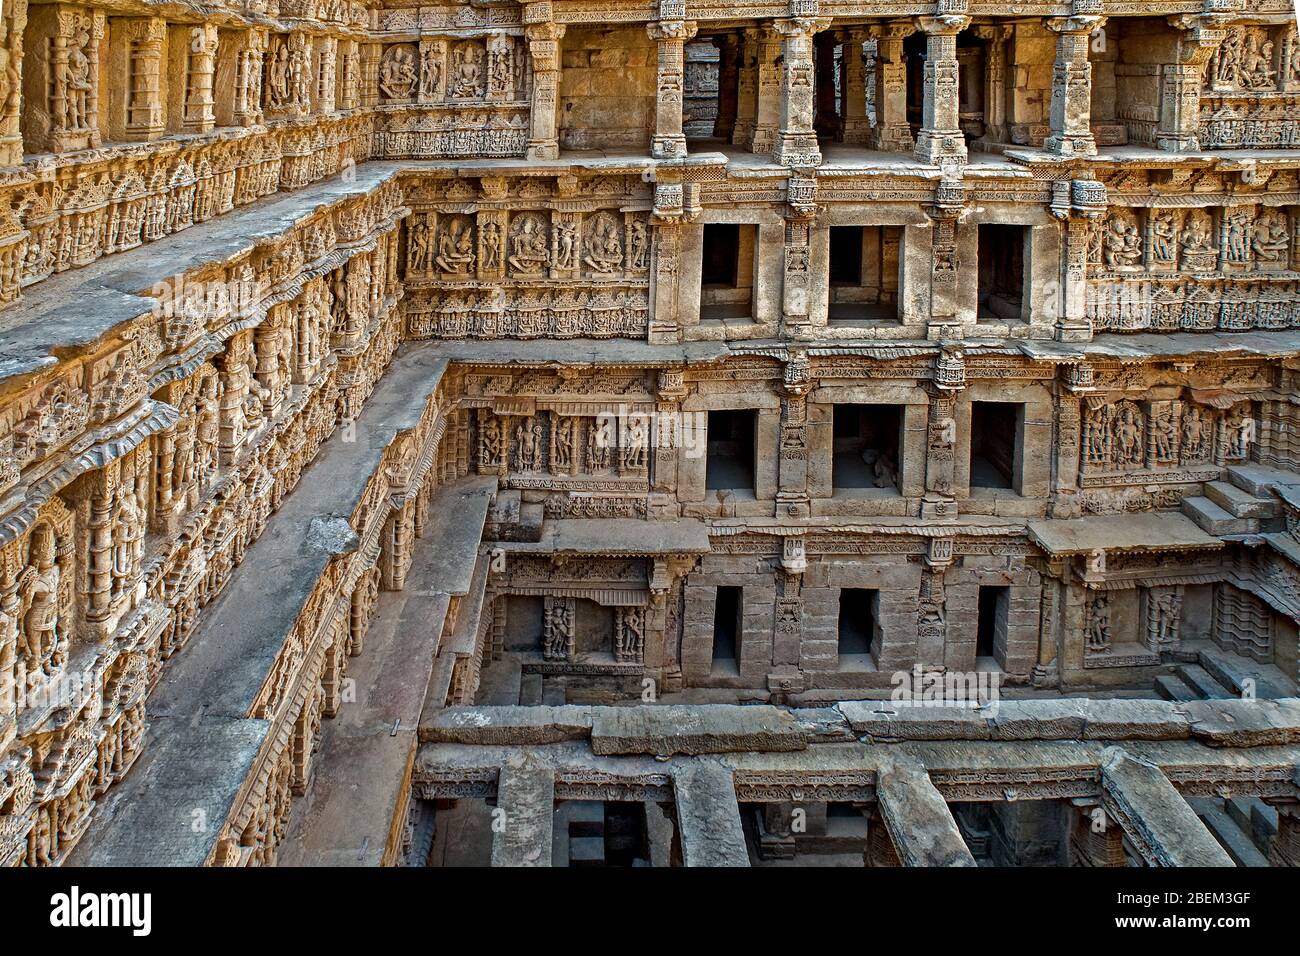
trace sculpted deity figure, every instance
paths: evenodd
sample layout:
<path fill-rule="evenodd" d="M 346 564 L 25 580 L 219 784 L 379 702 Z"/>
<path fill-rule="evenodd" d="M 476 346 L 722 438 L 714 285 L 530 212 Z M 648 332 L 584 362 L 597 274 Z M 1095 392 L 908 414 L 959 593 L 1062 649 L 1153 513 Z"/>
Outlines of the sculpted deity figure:
<path fill-rule="evenodd" d="M 437 265 L 443 272 L 458 275 L 466 275 L 472 271 L 476 260 L 473 239 L 473 229 L 469 222 L 454 218 L 439 238 L 438 255 L 435 260 Z"/>
<path fill-rule="evenodd" d="M 493 467 L 497 466 L 501 460 L 503 437 L 501 425 L 495 416 L 490 416 L 483 423 L 481 430 L 481 451 L 480 460 L 483 465 Z"/>
<path fill-rule="evenodd" d="M 30 669 L 38 669 L 48 675 L 65 661 L 67 639 L 59 634 L 61 605 L 60 598 L 61 570 L 57 562 L 57 543 L 54 529 L 44 523 L 32 531 L 28 564 L 19 577 L 19 591 L 24 597 L 26 608 L 22 621 L 22 651 Z"/>
<path fill-rule="evenodd" d="M 423 217 L 419 217 L 414 220 L 410 233 L 410 241 L 408 255 L 408 264 L 410 268 L 419 271 L 428 271 L 430 262 L 430 230 L 427 220 Z"/>
<path fill-rule="evenodd" d="M 1229 457 L 1243 459 L 1247 457 L 1254 432 L 1254 418 L 1247 403 L 1235 405 L 1225 416 L 1224 423 L 1227 435 Z"/>
<path fill-rule="evenodd" d="M 1241 56 L 1241 86 L 1254 90 L 1263 90 L 1272 88 L 1275 84 L 1273 70 L 1273 43 L 1252 31 L 1247 38 L 1245 48 Z"/>
<path fill-rule="evenodd" d="M 639 271 L 648 268 L 648 254 L 649 250 L 648 233 L 648 228 L 644 220 L 638 218 L 632 220 L 630 231 L 630 254 L 631 268 Z"/>
<path fill-rule="evenodd" d="M 587 463 L 589 471 L 599 471 L 609 469 L 611 456 L 610 442 L 608 438 L 609 429 L 603 426 L 597 421 L 593 421 L 588 430 L 587 441 Z"/>
<path fill-rule="evenodd" d="M 1200 409 L 1193 406 L 1186 406 L 1182 417 L 1181 440 L 1181 456 L 1184 463 L 1200 461 L 1206 457 L 1204 446 L 1208 433 L 1203 413 Z"/>
<path fill-rule="evenodd" d="M 1250 226 L 1248 214 L 1242 210 L 1229 216 L 1226 243 L 1224 251 L 1224 258 L 1233 262 L 1248 262 L 1250 258 Z"/>
<path fill-rule="evenodd" d="M 1172 410 L 1166 408 L 1162 413 L 1153 416 L 1152 425 L 1155 457 L 1162 461 L 1168 461 L 1173 457 L 1176 434 L 1176 427 Z"/>
<path fill-rule="evenodd" d="M 84 29 L 78 31 L 74 41 L 68 48 L 64 79 L 66 91 L 64 106 L 63 126 L 66 130 L 75 131 L 87 128 L 88 102 L 92 87 L 91 80 L 91 64 L 87 52 L 90 40 L 89 33 Z"/>
<path fill-rule="evenodd" d="M 1234 29 L 1228 33 L 1211 62 L 1212 76 L 1212 85 L 1222 88 L 1235 88 L 1241 85 L 1241 73 L 1243 49 L 1243 38 L 1241 29 Z"/>
<path fill-rule="evenodd" d="M 289 53 L 287 44 L 278 44 L 271 53 L 267 69 L 267 82 L 266 86 L 269 105 L 277 109 L 288 105 L 290 94 L 290 74 Z"/>
<path fill-rule="evenodd" d="M 473 42 L 465 42 L 455 49 L 451 79 L 451 96 L 459 98 L 474 98 L 482 95 L 484 75 L 483 66 L 484 52 L 478 44 Z"/>
<path fill-rule="evenodd" d="M 1120 409 L 1115 422 L 1115 432 L 1118 454 L 1120 463 L 1132 466 L 1141 465 L 1143 458 L 1143 430 L 1140 415 L 1133 405 L 1125 404 Z"/>
<path fill-rule="evenodd" d="M 622 449 L 624 465 L 630 468 L 645 468 L 647 459 L 648 429 L 644 417 L 640 415 L 633 415 L 629 417 L 626 433 L 626 446 Z"/>
<path fill-rule="evenodd" d="M 556 226 L 556 245 L 555 268 L 565 270 L 573 268 L 576 252 L 577 239 L 575 225 L 568 221 L 561 221 Z"/>
<path fill-rule="evenodd" d="M 113 524 L 112 537 L 112 560 L 113 594 L 124 593 L 131 585 L 138 559 L 143 547 L 144 514 L 138 503 L 136 492 L 132 486 L 121 498 Z"/>
<path fill-rule="evenodd" d="M 549 261 L 546 232 L 538 217 L 531 215 L 522 217 L 519 227 L 511 239 L 511 255 L 508 260 L 510 266 L 520 274 L 537 275 L 544 271 Z"/>
<path fill-rule="evenodd" d="M 1278 263 L 1284 260 L 1289 245 L 1287 230 L 1280 215 L 1270 211 L 1257 218 L 1254 225 L 1251 247 L 1257 262 L 1270 263 Z"/>
<path fill-rule="evenodd" d="M 1121 216 L 1114 216 L 1108 221 L 1103 243 L 1105 265 L 1111 269 L 1126 269 L 1140 265 L 1141 257 L 1141 243 L 1136 226 Z"/>
<path fill-rule="evenodd" d="M 1188 218 L 1180 237 L 1180 249 L 1184 262 L 1184 266 L 1189 265 L 1189 260 L 1194 261 L 1201 258 L 1213 255 L 1213 250 L 1209 228 L 1205 217 L 1194 212 Z"/>
<path fill-rule="evenodd" d="M 569 656 L 570 642 L 573 632 L 573 616 L 568 601 L 563 598 L 552 603 L 548 617 L 543 652 L 544 659 L 553 660 L 567 660 Z"/>
<path fill-rule="evenodd" d="M 573 447 L 575 435 L 574 419 L 570 417 L 560 417 L 556 423 L 555 440 L 553 451 L 553 465 L 558 469 L 566 470 L 571 467 L 573 459 Z"/>
<path fill-rule="evenodd" d="M 495 221 L 490 221 L 483 228 L 483 267 L 488 270 L 496 270 L 500 267 L 501 245 L 501 228 Z"/>
<path fill-rule="evenodd" d="M 421 96 L 432 97 L 436 95 L 441 86 L 442 78 L 442 64 L 434 49 L 430 47 L 422 51 L 420 83 Z"/>
<path fill-rule="evenodd" d="M 591 232 L 588 245 L 589 251 L 584 261 L 594 272 L 607 274 L 620 270 L 623 259 L 623 250 L 618 226 L 612 217 L 606 215 L 598 218 L 594 228 Z"/>
<path fill-rule="evenodd" d="M 1092 597 L 1087 606 L 1087 617 L 1085 627 L 1085 637 L 1088 650 L 1094 652 L 1102 652 L 1110 649 L 1111 639 L 1108 600 L 1105 591 L 1099 591 Z"/>
<path fill-rule="evenodd" d="M 196 431 L 198 470 L 201 478 L 215 473 L 218 466 L 218 449 L 220 434 L 218 380 L 216 375 L 209 375 L 204 378 L 201 393 Z"/>
<path fill-rule="evenodd" d="M 1179 634 L 1179 622 L 1182 603 L 1182 596 L 1177 588 L 1169 588 L 1156 592 L 1150 605 L 1148 623 L 1148 646 L 1155 648 L 1177 642 Z"/>
<path fill-rule="evenodd" d="M 1174 261 L 1176 257 L 1177 245 L 1177 237 L 1173 216 L 1168 211 L 1161 211 L 1152 213 L 1151 224 L 1151 256 L 1154 261 L 1165 263 Z"/>
<path fill-rule="evenodd" d="M 380 67 L 380 88 L 390 99 L 404 99 L 410 97 L 417 81 L 415 56 L 408 46 L 398 45 L 389 49 L 385 55 Z"/>

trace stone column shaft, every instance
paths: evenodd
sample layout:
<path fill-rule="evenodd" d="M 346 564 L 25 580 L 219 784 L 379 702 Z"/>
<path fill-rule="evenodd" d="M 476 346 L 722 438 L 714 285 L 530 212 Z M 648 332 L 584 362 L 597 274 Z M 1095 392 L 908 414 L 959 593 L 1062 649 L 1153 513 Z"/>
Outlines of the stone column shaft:
<path fill-rule="evenodd" d="M 566 30 L 563 24 L 548 23 L 528 24 L 526 31 L 533 68 L 530 110 L 530 129 L 526 157 L 534 160 L 551 160 L 559 157 L 557 118 L 558 89 L 560 74 L 559 42 Z"/>
<path fill-rule="evenodd" d="M 842 126 L 842 138 L 845 143 L 863 144 L 869 141 L 871 129 L 866 110 L 866 73 L 863 51 L 866 33 L 860 29 L 844 31 L 841 70 L 843 94 L 841 100 Z"/>
<path fill-rule="evenodd" d="M 774 26 L 783 38 L 782 56 L 784 61 L 780 117 L 773 158 L 782 165 L 805 168 L 820 166 L 821 156 L 816 134 L 811 123 L 815 113 L 813 35 L 828 24 L 829 20 L 799 18 L 777 21 Z"/>
<path fill-rule="evenodd" d="M 713 135 L 727 141 L 731 139 L 738 115 L 738 91 L 739 81 L 738 68 L 740 60 L 740 42 L 738 37 L 734 34 L 714 39 L 719 51 L 719 72 L 718 76 L 719 102 L 718 114 L 715 120 Z"/>
<path fill-rule="evenodd" d="M 871 30 L 877 41 L 875 96 L 875 125 L 867 141 L 875 150 L 911 153 L 915 145 L 907 116 L 906 70 L 903 47 L 904 38 L 916 31 L 910 22 L 901 21 Z"/>
<path fill-rule="evenodd" d="M 696 25 L 693 21 L 675 20 L 662 20 L 647 24 L 647 33 L 657 44 L 657 63 L 655 129 L 651 146 L 652 155 L 656 158 L 673 158 L 686 156 L 686 141 L 683 129 L 683 112 L 685 43 L 696 34 Z"/>
<path fill-rule="evenodd" d="M 927 34 L 927 55 L 924 67 L 924 97 L 921 128 L 917 137 L 915 156 L 920 161 L 936 165 L 965 165 L 967 152 L 964 136 L 959 127 L 958 64 L 956 53 L 957 35 L 969 24 L 969 17 L 959 15 L 921 16 L 916 19 L 918 28 Z"/>
<path fill-rule="evenodd" d="M 1051 132 L 1044 144 L 1047 150 L 1059 156 L 1091 156 L 1097 152 L 1090 125 L 1091 69 L 1089 58 L 1091 34 L 1105 23 L 1105 18 L 1096 16 L 1053 17 L 1046 21 L 1047 28 L 1057 34 L 1056 58 L 1054 67 L 1050 117 Z"/>
<path fill-rule="evenodd" d="M 736 99 L 736 114 L 731 141 L 735 145 L 749 147 L 753 142 L 758 106 L 758 29 L 749 28 L 742 31 L 737 58 L 738 69 Z"/>

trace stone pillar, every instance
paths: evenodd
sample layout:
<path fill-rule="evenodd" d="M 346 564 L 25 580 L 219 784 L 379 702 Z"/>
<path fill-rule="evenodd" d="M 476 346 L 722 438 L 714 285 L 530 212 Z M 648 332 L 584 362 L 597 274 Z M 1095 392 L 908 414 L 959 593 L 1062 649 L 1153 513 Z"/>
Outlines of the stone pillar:
<path fill-rule="evenodd" d="M 814 113 L 814 88 L 813 35 L 830 23 L 827 19 L 796 18 L 776 21 L 774 25 L 783 38 L 782 55 L 784 63 L 779 126 L 773 155 L 776 162 L 785 166 L 805 168 L 820 166 L 821 157 L 816 134 L 811 124 Z"/>
<path fill-rule="evenodd" d="M 719 107 L 712 135 L 730 142 L 737 121 L 740 51 L 740 39 L 735 33 L 713 39 L 719 51 L 718 83 L 719 95 Z"/>
<path fill-rule="evenodd" d="M 864 867 L 900 867 L 901 863 L 882 816 L 875 808 L 863 811 L 868 821 L 868 834 L 864 850 Z"/>
<path fill-rule="evenodd" d="M 124 18 L 112 20 L 110 67 L 110 97 L 111 111 L 110 134 L 113 138 L 131 141 L 155 140 L 166 132 L 162 94 L 162 64 L 166 27 L 165 21 L 158 18 Z"/>
<path fill-rule="evenodd" d="M 24 31 L 27 21 L 27 0 L 8 0 L 0 17 L 0 167 L 20 165 L 23 158 L 23 143 L 21 129 L 22 66 L 24 46 Z"/>
<path fill-rule="evenodd" d="M 337 61 L 336 103 L 339 110 L 348 111 L 356 108 L 359 94 L 359 57 L 358 42 L 354 39 L 341 39 L 338 44 Z"/>
<path fill-rule="evenodd" d="M 781 113 L 781 96 L 782 82 L 779 65 L 781 37 L 771 25 L 765 25 L 760 29 L 757 42 L 757 97 L 755 126 L 751 144 L 752 151 L 759 155 L 772 155 L 776 147 L 777 134 Z"/>
<path fill-rule="evenodd" d="M 736 146 L 750 147 L 753 141 L 758 105 L 758 45 L 759 31 L 755 28 L 746 28 L 741 34 L 737 59 L 736 115 L 733 126 L 731 142 Z"/>
<path fill-rule="evenodd" d="M 647 24 L 647 32 L 651 40 L 657 42 L 657 62 L 655 128 L 651 146 L 652 155 L 656 158 L 677 158 L 686 156 L 686 140 L 683 131 L 684 51 L 685 43 L 695 36 L 697 28 L 693 21 L 677 20 L 661 20 Z"/>
<path fill-rule="evenodd" d="M 1051 17 L 1044 22 L 1047 29 L 1057 34 L 1057 40 L 1050 111 L 1050 134 L 1043 144 L 1048 151 L 1063 157 L 1096 155 L 1096 146 L 1090 126 L 1091 66 L 1089 60 L 1090 38 L 1092 33 L 1104 25 L 1105 18 L 1098 16 Z"/>
<path fill-rule="evenodd" d="M 1055 336 L 1059 341 L 1083 341 L 1091 338 L 1092 332 L 1087 313 L 1087 260 L 1094 232 L 1107 207 L 1106 186 L 1095 180 L 1080 179 L 1053 184 L 1054 195 L 1051 207 L 1052 214 L 1064 222 L 1063 239 L 1065 247 L 1061 262 L 1059 299 L 1045 304 L 1056 309 Z"/>
<path fill-rule="evenodd" d="M 338 41 L 336 37 L 325 36 L 314 38 L 316 75 L 313 79 L 313 108 L 319 115 L 332 115 L 337 109 L 336 85 Z"/>
<path fill-rule="evenodd" d="M 1007 142 L 1006 105 L 1006 41 L 1011 37 L 1012 29 L 1005 25 L 986 24 L 975 27 L 976 35 L 986 41 L 984 108 L 985 140 Z"/>
<path fill-rule="evenodd" d="M 956 516 L 957 510 L 953 488 L 956 440 L 955 405 L 961 386 L 949 385 L 940 386 L 936 381 L 929 389 L 929 399 L 925 477 L 925 493 L 921 505 L 922 519 L 934 519 Z"/>
<path fill-rule="evenodd" d="M 783 279 L 783 322 L 787 333 L 796 332 L 806 327 L 810 322 L 811 264 L 811 227 L 816 218 L 816 205 L 815 200 L 817 181 L 814 177 L 791 174 L 787 188 L 787 201 Z"/>
<path fill-rule="evenodd" d="M 218 41 L 218 30 L 215 24 L 203 24 L 186 30 L 189 43 L 184 60 L 183 102 L 181 106 L 180 127 L 184 132 L 205 132 L 214 128 L 216 122 L 213 89 Z"/>
<path fill-rule="evenodd" d="M 565 31 L 564 25 L 550 22 L 528 24 L 525 29 L 533 68 L 530 109 L 530 127 L 526 155 L 529 160 L 553 160 L 559 157 L 557 121 L 557 105 L 560 70 L 559 42 Z"/>
<path fill-rule="evenodd" d="M 872 132 L 866 109 L 867 86 L 863 47 L 868 35 L 863 28 L 854 28 L 842 32 L 843 51 L 841 69 L 843 95 L 841 99 L 842 123 L 842 139 L 844 143 L 865 144 L 870 140 Z"/>
<path fill-rule="evenodd" d="M 262 100 L 262 80 L 263 58 L 267 44 L 267 33 L 262 29 L 249 29 L 244 35 L 242 48 L 238 54 L 234 112 L 234 122 L 241 126 L 254 126 L 263 122 Z"/>
<path fill-rule="evenodd" d="M 1160 115 L 1155 141 L 1160 149 L 1176 152 L 1194 152 L 1202 149 L 1198 137 L 1201 89 L 1206 65 L 1210 57 L 1227 35 L 1227 30 L 1213 28 L 1214 23 L 1197 16 L 1184 15 L 1167 18 L 1170 25 L 1182 32 L 1177 45 L 1176 62 L 1164 65 L 1162 73 Z"/>
<path fill-rule="evenodd" d="M 828 31 L 817 35 L 814 40 L 815 66 L 814 72 L 816 113 L 814 127 L 819 137 L 836 137 L 840 129 L 840 117 L 836 108 L 835 52 L 840 40 L 836 33 Z"/>
<path fill-rule="evenodd" d="M 783 373 L 781 409 L 780 454 L 778 465 L 777 513 L 779 517 L 804 518 L 810 516 L 810 501 L 808 489 L 808 461 L 810 446 L 807 404 L 807 394 L 812 386 L 809 357 L 805 351 L 800 349 L 791 351 Z"/>
<path fill-rule="evenodd" d="M 947 14 L 936 16 L 916 17 L 917 28 L 927 34 L 927 55 L 924 67 L 924 96 L 921 128 L 918 134 L 914 155 L 919 161 L 933 165 L 960 166 L 966 163 L 967 153 L 964 136 L 959 127 L 958 64 L 956 53 L 956 37 L 969 23 L 969 16 Z"/>
<path fill-rule="evenodd" d="M 378 106 L 379 101 L 378 73 L 382 58 L 383 46 L 378 43 L 363 43 L 360 48 L 359 104 L 362 108 Z"/>
<path fill-rule="evenodd" d="M 962 322 L 959 306 L 959 286 L 958 281 L 961 265 L 958 249 L 957 226 L 965 210 L 965 192 L 961 179 L 946 178 L 937 185 L 935 202 L 926 209 L 933 226 L 931 274 L 931 312 L 927 330 L 927 338 L 937 341 L 955 335 Z M 969 263 L 972 270 L 976 263 Z"/>
<path fill-rule="evenodd" d="M 875 125 L 867 142 L 874 150 L 911 153 L 915 145 L 907 117 L 906 72 L 903 45 L 904 39 L 916 30 L 910 21 L 895 21 L 884 26 L 871 28 L 871 34 L 877 41 L 875 96 Z"/>

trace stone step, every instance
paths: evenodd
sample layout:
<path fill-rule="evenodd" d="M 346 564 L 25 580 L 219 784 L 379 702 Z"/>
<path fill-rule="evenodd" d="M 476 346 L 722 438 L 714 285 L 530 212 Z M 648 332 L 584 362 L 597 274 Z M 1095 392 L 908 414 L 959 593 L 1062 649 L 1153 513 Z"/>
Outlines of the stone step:
<path fill-rule="evenodd" d="M 1279 512 L 1279 503 L 1271 495 L 1267 497 L 1257 497 L 1229 482 L 1219 481 L 1206 482 L 1204 488 L 1206 497 L 1236 517 L 1241 518 L 1275 518 Z"/>
<path fill-rule="evenodd" d="M 1290 681 L 1282 670 L 1273 665 L 1242 657 L 1222 648 L 1211 646 L 1200 649 L 1197 662 L 1225 687 L 1229 689 L 1237 696 L 1241 696 L 1249 681 L 1254 680 L 1254 697 L 1273 699 L 1296 696 L 1296 685 Z"/>
<path fill-rule="evenodd" d="M 1237 866 L 1248 867 L 1267 867 L 1271 866 L 1264 854 L 1256 847 L 1249 833 L 1241 828 L 1222 807 L 1219 801 L 1215 800 L 1198 799 L 1192 802 L 1193 808 L 1211 833 L 1232 859 Z"/>
<path fill-rule="evenodd" d="M 1179 664 L 1176 669 L 1179 678 L 1201 699 L 1224 699 L 1236 697 L 1231 691 L 1220 683 L 1207 671 L 1202 667 L 1196 664 Z"/>
<path fill-rule="evenodd" d="M 1183 681 L 1175 674 L 1163 674 L 1155 677 L 1155 690 L 1161 698 L 1176 702 L 1182 702 L 1200 699 L 1196 693 Z"/>
<path fill-rule="evenodd" d="M 1272 485 L 1291 485 L 1300 484 L 1300 474 L 1259 464 L 1244 464 L 1242 465 L 1229 465 L 1226 470 L 1230 482 L 1250 494 L 1261 498 L 1270 496 Z"/>
<path fill-rule="evenodd" d="M 1225 809 L 1229 815 L 1242 829 L 1251 834 L 1256 846 L 1266 854 L 1268 845 L 1277 832 L 1277 811 L 1258 797 L 1237 796 L 1227 800 Z"/>
<path fill-rule="evenodd" d="M 1213 535 L 1249 534 L 1258 532 L 1260 523 L 1257 519 L 1237 518 L 1208 498 L 1199 496 L 1184 498 L 1181 503 L 1181 510 L 1206 532 Z"/>

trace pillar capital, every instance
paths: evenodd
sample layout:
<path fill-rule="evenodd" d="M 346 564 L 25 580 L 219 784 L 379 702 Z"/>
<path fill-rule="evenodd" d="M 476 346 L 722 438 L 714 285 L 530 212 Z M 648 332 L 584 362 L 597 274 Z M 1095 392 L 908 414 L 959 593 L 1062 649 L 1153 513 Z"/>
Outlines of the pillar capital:
<path fill-rule="evenodd" d="M 1057 34 L 1077 34 L 1088 35 L 1103 27 L 1107 20 L 1106 16 L 1088 15 L 1076 15 L 1067 17 L 1054 17 L 1044 20 L 1044 26 L 1050 31 Z"/>
<path fill-rule="evenodd" d="M 916 16 L 914 20 L 917 30 L 931 36 L 955 36 L 967 28 L 971 20 L 970 16 L 955 14 Z"/>
<path fill-rule="evenodd" d="M 677 20 L 650 21 L 646 26 L 647 34 L 651 40 L 658 42 L 675 40 L 684 43 L 694 38 L 698 31 L 698 25 L 695 21 Z"/>

